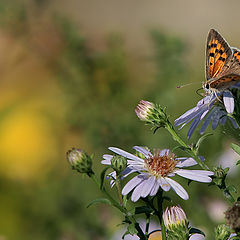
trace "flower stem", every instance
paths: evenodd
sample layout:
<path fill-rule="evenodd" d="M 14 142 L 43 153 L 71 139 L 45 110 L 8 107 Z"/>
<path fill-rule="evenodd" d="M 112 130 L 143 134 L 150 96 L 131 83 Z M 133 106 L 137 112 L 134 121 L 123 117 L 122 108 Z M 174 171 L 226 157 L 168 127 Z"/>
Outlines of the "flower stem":
<path fill-rule="evenodd" d="M 209 169 L 206 164 L 201 161 L 201 160 L 194 151 L 193 149 L 192 149 L 179 137 L 171 123 L 167 123 L 165 128 L 166 128 L 173 137 L 174 140 L 178 142 L 181 146 L 185 148 L 188 153 L 194 158 L 201 167 L 201 168 L 205 170 L 209 170 Z"/>
<path fill-rule="evenodd" d="M 105 189 L 103 186 L 101 189 L 99 181 L 97 179 L 95 174 L 94 174 L 92 175 L 91 176 L 91 177 L 96 184 L 97 184 L 99 188 L 108 198 L 111 202 L 113 206 L 114 206 L 122 212 L 125 213 L 124 208 L 120 205 L 119 204 L 115 199 L 113 199 Z"/>
<path fill-rule="evenodd" d="M 188 153 L 194 158 L 201 167 L 201 168 L 205 170 L 209 170 L 208 166 L 204 163 L 201 160 L 197 155 L 194 150 L 189 147 L 178 135 L 173 127 L 170 122 L 166 125 L 166 128 L 173 137 L 174 140 L 178 142 L 181 146 L 185 148 Z M 228 196 L 227 198 L 230 202 L 234 202 L 234 198 L 228 189 L 226 189 L 226 187 L 222 190 L 226 192 L 225 193 L 224 196 Z"/>
<path fill-rule="evenodd" d="M 123 202 L 122 193 L 121 194 L 122 190 L 121 191 L 120 177 L 119 175 L 116 171 L 116 185 L 119 198 L 120 204 L 122 206 L 123 206 Z"/>
<path fill-rule="evenodd" d="M 161 227 L 162 239 L 162 240 L 166 240 L 167 239 L 166 236 L 166 231 L 164 223 L 162 218 L 163 212 L 163 191 L 160 191 L 158 195 L 157 195 L 158 211 L 158 216 Z"/>
<path fill-rule="evenodd" d="M 97 185 L 101 191 L 105 194 L 112 204 L 115 207 L 123 213 L 130 222 L 130 223 L 134 224 L 135 228 L 137 231 L 137 235 L 140 239 L 141 240 L 147 240 L 147 238 L 146 236 L 139 225 L 139 224 L 134 217 L 130 214 L 129 214 L 127 209 L 121 205 L 114 199 L 113 199 L 105 189 L 104 187 L 101 188 L 100 184 L 95 175 L 96 174 L 92 174 L 91 177 L 93 180 Z"/>

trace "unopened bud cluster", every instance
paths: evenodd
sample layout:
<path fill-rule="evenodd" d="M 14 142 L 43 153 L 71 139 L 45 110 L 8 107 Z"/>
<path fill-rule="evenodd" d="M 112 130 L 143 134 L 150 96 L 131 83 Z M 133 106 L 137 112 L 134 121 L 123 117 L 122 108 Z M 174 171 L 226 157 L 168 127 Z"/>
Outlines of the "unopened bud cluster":
<path fill-rule="evenodd" d="M 218 225 L 215 230 L 215 240 L 228 240 L 231 233 L 230 228 L 224 224 L 220 224 L 222 225 Z"/>
<path fill-rule="evenodd" d="M 92 157 L 87 154 L 87 153 L 82 150 L 74 148 L 73 148 L 67 152 L 67 159 L 70 164 L 72 167 L 72 169 L 76 170 L 81 173 L 85 173 L 89 175 L 89 176 L 93 174 L 92 167 Z"/>
<path fill-rule="evenodd" d="M 154 127 L 164 127 L 168 124 L 170 124 L 168 117 L 166 113 L 165 108 L 160 107 L 160 106 L 153 103 L 147 101 L 141 100 L 137 106 L 135 110 L 136 114 L 141 121 L 145 121 L 146 123 L 151 125 Z"/>
<path fill-rule="evenodd" d="M 224 168 L 220 167 L 216 167 L 212 170 L 214 170 L 214 175 L 213 182 L 218 186 L 221 188 L 222 187 L 225 185 L 225 181 L 227 174 L 229 170 L 229 168 L 222 169 Z"/>

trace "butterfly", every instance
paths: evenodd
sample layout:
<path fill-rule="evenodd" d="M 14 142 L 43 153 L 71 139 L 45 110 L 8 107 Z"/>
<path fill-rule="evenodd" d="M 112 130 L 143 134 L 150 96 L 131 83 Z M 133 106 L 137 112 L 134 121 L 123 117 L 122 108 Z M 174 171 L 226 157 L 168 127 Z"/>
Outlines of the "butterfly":
<path fill-rule="evenodd" d="M 203 89 L 208 93 L 216 93 L 227 89 L 231 87 L 240 81 L 240 50 L 236 48 L 230 46 L 222 36 L 216 30 L 212 29 L 209 32 L 207 39 L 206 54 L 206 80 L 203 84 Z"/>

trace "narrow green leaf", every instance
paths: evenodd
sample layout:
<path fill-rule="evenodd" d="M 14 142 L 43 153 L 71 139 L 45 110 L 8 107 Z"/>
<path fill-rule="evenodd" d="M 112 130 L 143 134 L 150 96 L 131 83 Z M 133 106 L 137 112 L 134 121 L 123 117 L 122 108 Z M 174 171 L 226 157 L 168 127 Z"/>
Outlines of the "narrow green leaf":
<path fill-rule="evenodd" d="M 231 146 L 234 151 L 240 155 L 240 146 L 239 146 L 236 144 L 232 143 Z"/>
<path fill-rule="evenodd" d="M 109 166 L 105 167 L 107 168 L 103 168 L 105 169 L 101 172 L 100 177 L 100 188 L 102 191 L 103 187 L 103 186 L 105 178 L 106 171 L 111 167 Z"/>
<path fill-rule="evenodd" d="M 196 228 L 191 228 L 189 232 L 191 234 L 197 233 L 202 235 L 205 236 L 204 232 L 203 232 L 200 230 Z"/>
<path fill-rule="evenodd" d="M 231 192 L 237 193 L 237 190 L 235 186 L 233 185 L 231 185 L 226 188 Z"/>
<path fill-rule="evenodd" d="M 205 134 L 201 137 L 199 139 L 196 144 L 195 148 L 198 152 L 198 150 L 202 142 L 208 137 L 214 134 L 210 133 L 206 133 L 208 134 Z"/>
<path fill-rule="evenodd" d="M 236 164 L 237 165 L 239 165 L 240 164 L 240 160 L 238 160 Z"/>
<path fill-rule="evenodd" d="M 98 198 L 100 199 L 96 199 L 89 203 L 87 207 L 88 208 L 93 205 L 96 204 L 102 203 L 105 204 L 112 205 L 112 203 L 110 202 L 111 201 L 105 198 Z"/>

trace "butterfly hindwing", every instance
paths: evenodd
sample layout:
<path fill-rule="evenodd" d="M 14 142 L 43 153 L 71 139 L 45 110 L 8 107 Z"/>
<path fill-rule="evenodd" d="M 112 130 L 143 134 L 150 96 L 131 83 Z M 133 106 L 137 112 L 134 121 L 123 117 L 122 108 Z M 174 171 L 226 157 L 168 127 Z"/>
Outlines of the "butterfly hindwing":
<path fill-rule="evenodd" d="M 229 45 L 217 31 L 213 29 L 211 29 L 208 35 L 207 41 L 206 56 L 206 79 L 208 80 L 215 77 L 223 72 L 229 68 L 229 62 L 232 57 L 232 51 Z"/>

